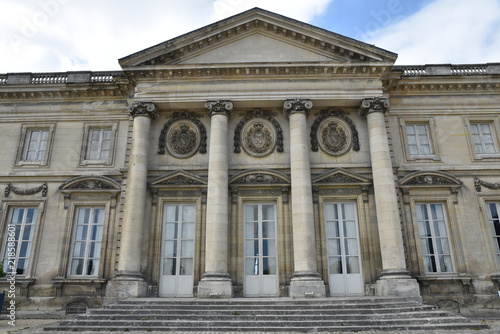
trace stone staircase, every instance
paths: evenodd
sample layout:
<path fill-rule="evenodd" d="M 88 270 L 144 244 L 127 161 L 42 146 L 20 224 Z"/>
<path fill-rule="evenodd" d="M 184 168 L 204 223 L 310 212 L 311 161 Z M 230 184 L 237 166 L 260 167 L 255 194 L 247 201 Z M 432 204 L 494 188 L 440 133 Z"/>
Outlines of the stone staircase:
<path fill-rule="evenodd" d="M 472 323 L 468 319 L 439 310 L 435 306 L 422 305 L 418 299 L 396 298 L 361 297 L 355 298 L 293 299 L 288 298 L 270 299 L 243 298 L 237 299 L 187 299 L 143 298 L 122 300 L 103 309 L 90 310 L 88 314 L 61 321 L 59 325 L 44 328 L 47 331 L 139 331 L 245 331 L 290 332 L 386 330 L 485 329 L 485 324 Z"/>

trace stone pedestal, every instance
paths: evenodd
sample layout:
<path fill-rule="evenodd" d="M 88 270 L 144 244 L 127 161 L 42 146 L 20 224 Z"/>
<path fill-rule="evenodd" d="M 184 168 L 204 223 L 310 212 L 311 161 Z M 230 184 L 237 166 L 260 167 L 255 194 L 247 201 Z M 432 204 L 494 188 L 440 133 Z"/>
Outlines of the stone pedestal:
<path fill-rule="evenodd" d="M 389 101 L 385 98 L 376 97 L 363 100 L 358 114 L 367 117 L 374 188 L 378 228 L 382 260 L 383 272 L 376 285 L 376 294 L 382 296 L 419 296 L 419 289 L 417 281 L 409 276 L 406 268 L 403 243 L 393 169 L 390 154 L 384 116 L 389 107 Z"/>
<path fill-rule="evenodd" d="M 308 138 L 306 119 L 309 110 L 312 106 L 312 102 L 308 100 L 295 99 L 285 101 L 283 106 L 284 112 L 288 115 L 290 123 L 291 188 L 294 261 L 294 272 L 290 287 L 290 297 L 294 298 L 317 297 L 322 297 L 326 295 L 324 283 L 319 277 L 317 270 L 315 237 L 314 218 L 312 195 Z"/>
<path fill-rule="evenodd" d="M 127 184 L 121 235 L 118 269 L 118 275 L 108 283 L 108 287 L 106 291 L 107 296 L 122 298 L 146 296 L 147 286 L 141 276 L 141 260 L 142 238 L 147 192 L 148 150 L 149 144 L 150 120 L 158 118 L 158 113 L 153 103 L 138 102 L 131 105 L 129 109 L 130 115 L 134 118 L 130 160 L 127 178 Z"/>
<path fill-rule="evenodd" d="M 209 101 L 205 105 L 210 111 L 211 122 L 209 154 L 207 197 L 206 232 L 205 274 L 199 284 L 197 296 L 201 298 L 215 297 L 220 298 L 230 298 L 233 294 L 232 284 L 228 272 L 228 240 L 229 235 L 228 226 L 229 193 L 228 184 L 228 156 L 229 152 L 228 141 L 228 118 L 232 112 L 233 104 L 228 101 Z"/>

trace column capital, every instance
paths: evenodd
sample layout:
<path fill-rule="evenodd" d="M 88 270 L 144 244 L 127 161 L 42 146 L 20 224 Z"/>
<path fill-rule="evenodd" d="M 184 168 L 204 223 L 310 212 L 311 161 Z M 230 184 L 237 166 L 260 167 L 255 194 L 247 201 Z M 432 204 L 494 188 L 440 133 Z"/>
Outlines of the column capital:
<path fill-rule="evenodd" d="M 211 100 L 213 101 L 208 101 L 205 103 L 205 107 L 210 110 L 209 111 L 209 116 L 211 117 L 216 114 L 222 114 L 228 116 L 226 117 L 231 117 L 233 112 L 233 104 L 231 101 L 227 100 Z"/>
<path fill-rule="evenodd" d="M 130 115 L 134 118 L 137 116 L 146 116 L 151 118 L 152 119 L 157 119 L 159 116 L 156 106 L 153 103 L 149 102 L 134 102 L 129 105 L 128 110 Z"/>
<path fill-rule="evenodd" d="M 309 111 L 313 105 L 312 101 L 308 99 L 294 98 L 296 99 L 289 99 L 284 101 L 283 106 L 283 111 L 288 117 L 293 114 L 296 113 L 304 113 L 307 117 L 309 113 Z"/>
<path fill-rule="evenodd" d="M 360 107 L 357 113 L 361 116 L 365 116 L 369 114 L 369 113 L 378 112 L 382 112 L 384 115 L 389 109 L 389 99 L 382 97 L 375 97 L 371 98 L 365 98 L 362 102 Z"/>

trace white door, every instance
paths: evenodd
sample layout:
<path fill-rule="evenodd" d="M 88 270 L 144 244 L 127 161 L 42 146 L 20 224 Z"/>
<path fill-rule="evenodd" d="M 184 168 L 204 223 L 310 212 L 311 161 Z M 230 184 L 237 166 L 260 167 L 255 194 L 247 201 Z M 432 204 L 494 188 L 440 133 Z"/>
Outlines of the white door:
<path fill-rule="evenodd" d="M 329 273 L 330 295 L 335 296 L 364 295 L 361 265 L 357 212 L 355 202 L 344 202 L 342 203 L 325 203 L 325 213 L 327 244 L 328 266 Z"/>
<path fill-rule="evenodd" d="M 184 297 L 193 297 L 194 250 L 195 224 L 195 205 L 169 204 L 165 204 L 163 214 L 162 251 L 161 268 L 159 290 L 159 296 Z"/>
<path fill-rule="evenodd" d="M 245 262 L 244 295 L 248 297 L 256 297 L 279 296 L 278 268 L 277 251 L 277 231 L 276 206 L 273 204 L 246 204 L 244 207 L 244 250 Z"/>

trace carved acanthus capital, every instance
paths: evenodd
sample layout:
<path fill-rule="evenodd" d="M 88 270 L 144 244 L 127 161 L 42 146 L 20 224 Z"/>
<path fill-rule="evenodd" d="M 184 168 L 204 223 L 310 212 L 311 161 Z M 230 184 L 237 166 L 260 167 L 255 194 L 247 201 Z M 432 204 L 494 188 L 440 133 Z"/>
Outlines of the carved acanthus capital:
<path fill-rule="evenodd" d="M 307 117 L 309 114 L 309 110 L 312 108 L 313 104 L 311 100 L 307 99 L 296 98 L 294 99 L 285 100 L 283 104 L 283 111 L 288 117 L 293 114 L 296 113 L 304 113 Z"/>
<path fill-rule="evenodd" d="M 128 110 L 130 115 L 134 118 L 137 116 L 146 116 L 151 118 L 152 119 L 157 119 L 159 116 L 156 106 L 153 103 L 149 102 L 135 102 L 131 104 L 130 103 Z"/>
<path fill-rule="evenodd" d="M 390 104 L 388 99 L 383 97 L 375 97 L 373 98 L 367 98 L 363 100 L 359 109 L 358 112 L 360 116 L 365 116 L 370 113 L 377 112 L 381 112 L 385 114 L 389 109 Z"/>
<path fill-rule="evenodd" d="M 233 112 L 233 104 L 231 101 L 225 100 L 215 100 L 213 101 L 208 101 L 205 103 L 205 107 L 210 110 L 209 111 L 209 116 L 211 117 L 216 114 L 222 114 L 228 116 L 226 117 L 231 117 Z"/>

